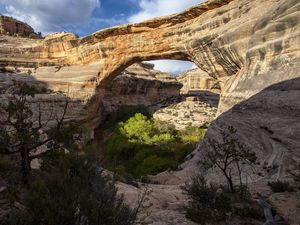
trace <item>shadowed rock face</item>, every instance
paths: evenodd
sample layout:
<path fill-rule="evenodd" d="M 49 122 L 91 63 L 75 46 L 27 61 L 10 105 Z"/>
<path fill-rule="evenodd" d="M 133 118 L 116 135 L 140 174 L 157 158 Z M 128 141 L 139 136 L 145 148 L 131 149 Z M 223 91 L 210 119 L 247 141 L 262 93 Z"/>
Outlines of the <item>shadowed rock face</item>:
<path fill-rule="evenodd" d="M 9 36 L 0 36 L 1 45 L 0 52 L 0 66 L 27 70 L 31 69 L 37 80 L 57 79 L 58 83 L 63 81 L 68 86 L 71 94 L 73 88 L 82 92 L 73 91 L 76 96 L 89 102 L 85 114 L 87 121 L 98 121 L 102 107 L 101 102 L 112 81 L 126 68 L 131 64 L 145 60 L 160 59 L 173 59 L 190 60 L 211 76 L 219 80 L 221 87 L 221 98 L 218 111 L 220 115 L 208 132 L 206 139 L 218 136 L 220 130 L 232 125 L 238 129 L 240 138 L 255 150 L 261 162 L 269 166 L 277 165 L 275 172 L 263 171 L 263 179 L 254 177 L 255 189 L 265 181 L 285 177 L 288 169 L 292 171 L 299 161 L 299 151 L 300 145 L 299 132 L 300 110 L 299 105 L 300 37 L 300 0 L 211 0 L 179 14 L 150 20 L 143 23 L 127 25 L 103 30 L 86 37 L 80 38 L 73 34 L 62 33 L 49 36 L 42 40 L 14 38 Z M 193 172 L 197 171 L 196 165 L 198 160 L 207 148 L 204 141 L 182 167 L 183 171 L 163 174 L 156 178 L 160 183 L 177 184 L 188 179 Z M 172 201 L 168 198 L 169 204 L 160 203 L 156 208 L 149 206 L 153 223 L 164 220 L 166 224 L 189 224 L 181 214 L 172 220 L 173 205 Z M 175 192 L 181 192 L 177 186 L 164 186 L 168 192 L 175 187 Z M 162 192 L 153 191 L 152 199 L 160 199 L 154 195 Z M 66 86 L 57 89 L 67 90 Z M 218 177 L 215 173 L 211 177 Z M 154 191 L 158 186 L 153 186 Z"/>
<path fill-rule="evenodd" d="M 102 121 L 106 119 L 107 115 L 117 110 L 120 106 L 127 105 L 135 106 L 140 105 L 147 107 L 161 102 L 172 97 L 179 96 L 182 85 L 173 77 L 169 74 L 154 70 L 154 65 L 144 63 L 134 64 L 126 69 L 107 86 L 99 90 L 95 88 L 94 79 L 99 72 L 99 63 L 89 65 L 62 67 L 55 66 L 49 67 L 39 67 L 30 72 L 31 70 L 27 68 L 20 68 L 16 70 L 12 67 L 10 72 L 0 73 L 0 93 L 5 94 L 7 90 L 12 84 L 12 79 L 23 81 L 37 85 L 41 85 L 55 92 L 53 93 L 45 93 L 39 101 L 52 102 L 64 102 L 67 97 L 70 102 L 72 107 L 69 111 L 68 119 L 85 122 L 90 128 L 96 128 Z M 97 110 L 93 113 L 97 113 L 96 120 L 87 120 L 86 112 L 94 108 Z M 96 106 L 94 107 L 86 108 L 88 104 Z M 62 94 L 66 97 L 62 98 Z M 54 93 L 61 93 L 60 95 Z"/>

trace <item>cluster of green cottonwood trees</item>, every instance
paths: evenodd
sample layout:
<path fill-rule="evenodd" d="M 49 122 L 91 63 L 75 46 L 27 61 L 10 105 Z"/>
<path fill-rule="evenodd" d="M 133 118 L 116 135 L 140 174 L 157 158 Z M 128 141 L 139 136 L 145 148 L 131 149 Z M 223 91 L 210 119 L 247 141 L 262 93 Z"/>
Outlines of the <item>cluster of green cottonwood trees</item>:
<path fill-rule="evenodd" d="M 181 163 L 187 155 L 193 151 L 196 146 L 203 137 L 205 133 L 205 129 L 203 128 L 190 127 L 184 130 L 179 131 L 175 129 L 174 125 L 164 122 L 155 120 L 152 118 L 141 113 L 137 113 L 123 122 L 119 122 L 115 128 L 115 134 L 107 142 L 107 154 L 109 165 L 109 169 L 115 172 L 119 175 L 126 178 L 130 177 L 137 178 L 151 174 L 155 174 L 170 169 L 175 169 Z"/>

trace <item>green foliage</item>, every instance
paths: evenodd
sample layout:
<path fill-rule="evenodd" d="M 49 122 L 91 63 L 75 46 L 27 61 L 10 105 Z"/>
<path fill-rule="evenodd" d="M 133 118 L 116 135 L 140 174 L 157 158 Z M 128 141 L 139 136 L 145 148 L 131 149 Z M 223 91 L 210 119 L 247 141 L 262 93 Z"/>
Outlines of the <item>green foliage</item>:
<path fill-rule="evenodd" d="M 109 163 L 109 169 L 117 173 L 123 177 L 127 177 L 131 175 L 136 178 L 138 178 L 150 174 L 156 174 L 170 168 L 175 169 L 194 148 L 198 142 L 202 139 L 204 132 L 203 130 L 196 128 L 190 128 L 186 131 L 177 131 L 174 126 L 165 122 L 154 120 L 140 113 L 136 113 L 135 115 L 124 122 L 120 122 L 115 135 L 106 142 L 107 148 L 107 155 Z"/>
<path fill-rule="evenodd" d="M 130 118 L 124 123 L 121 122 L 119 125 L 119 129 L 121 133 L 122 134 L 127 137 L 129 141 L 134 142 L 147 143 L 152 141 L 151 139 L 154 134 L 154 128 L 153 124 L 147 117 L 140 113 L 136 113 L 135 116 Z"/>
<path fill-rule="evenodd" d="M 114 182 L 111 177 L 105 175 L 95 160 L 95 156 L 91 153 L 85 154 L 71 151 L 70 153 L 63 155 L 56 159 L 56 162 L 44 172 L 42 179 L 32 183 L 25 201 L 26 209 L 14 212 L 4 224 L 13 225 L 55 225 L 59 224 L 72 225 L 109 225 L 122 224 L 127 225 L 132 224 L 137 211 L 131 209 L 125 204 L 122 196 L 117 195 L 117 190 Z"/>
<path fill-rule="evenodd" d="M 120 106 L 117 111 L 110 114 L 104 125 L 104 128 L 107 129 L 114 127 L 120 122 L 128 120 L 129 118 L 133 116 L 137 113 L 141 113 L 144 115 L 149 116 L 149 113 L 147 109 L 143 106 L 129 106 L 123 105 L 125 106 Z"/>
<path fill-rule="evenodd" d="M 203 139 L 206 132 L 207 131 L 201 128 L 188 126 L 185 130 L 184 130 L 180 132 L 181 139 L 185 142 L 190 143 L 195 143 L 199 141 L 199 139 Z"/>
<path fill-rule="evenodd" d="M 291 192 L 295 191 L 294 187 L 293 187 L 286 181 L 277 181 L 273 182 L 268 182 L 268 187 L 269 185 L 271 189 L 274 193 L 283 192 Z"/>
<path fill-rule="evenodd" d="M 227 190 L 221 186 L 217 186 L 214 184 L 208 184 L 204 177 L 200 175 L 193 178 L 191 183 L 186 183 L 182 188 L 185 194 L 187 194 L 190 199 L 190 203 L 186 208 L 186 216 L 193 221 L 202 224 L 224 222 L 228 219 L 229 215 L 232 217 L 238 217 L 242 219 L 253 219 L 262 220 L 264 219 L 264 215 L 260 206 L 255 201 L 251 200 L 250 192 L 249 194 L 249 198 L 245 199 L 241 198 L 238 193 L 232 193 Z"/>
<path fill-rule="evenodd" d="M 23 181 L 26 185 L 30 182 L 31 176 L 31 169 L 30 165 L 32 160 L 40 157 L 43 153 L 36 154 L 39 147 L 54 143 L 57 136 L 64 126 L 63 122 L 67 110 L 68 102 L 66 102 L 61 118 L 51 115 L 50 118 L 44 118 L 40 103 L 33 103 L 32 99 L 41 91 L 37 85 L 30 85 L 24 82 L 13 81 L 13 85 L 9 90 L 10 96 L 6 102 L 0 103 L 0 113 L 3 115 L 0 120 L 0 154 L 9 155 L 19 154 L 21 159 L 22 172 L 23 176 Z M 48 124 L 50 120 L 57 122 L 51 125 L 52 129 L 49 130 Z M 32 104 L 35 104 L 37 108 L 36 113 L 32 112 Z M 73 141 L 73 138 L 69 139 Z"/>
<path fill-rule="evenodd" d="M 187 209 L 186 216 L 190 219 L 201 224 L 205 224 L 208 222 L 216 222 L 225 221 L 227 212 L 228 214 L 231 210 L 229 206 L 231 202 L 229 198 L 223 193 L 217 193 L 219 188 L 212 184 L 208 185 L 204 177 L 202 176 L 198 176 L 193 178 L 192 182 L 189 185 L 188 183 L 182 188 L 185 193 L 189 196 L 191 200 L 190 204 Z"/>

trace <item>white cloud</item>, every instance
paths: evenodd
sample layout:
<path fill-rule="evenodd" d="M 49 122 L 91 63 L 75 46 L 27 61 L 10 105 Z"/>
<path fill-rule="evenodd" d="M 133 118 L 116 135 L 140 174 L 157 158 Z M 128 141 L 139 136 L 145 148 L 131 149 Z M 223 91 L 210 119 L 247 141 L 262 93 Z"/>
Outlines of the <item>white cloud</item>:
<path fill-rule="evenodd" d="M 128 21 L 132 23 L 142 22 L 143 21 L 152 18 L 160 16 L 170 15 L 171 14 L 180 12 L 190 7 L 199 3 L 204 2 L 204 0 L 171 0 L 173 1 L 167 0 L 139 0 L 139 5 L 141 9 L 140 12 L 137 13 L 129 17 Z"/>
<path fill-rule="evenodd" d="M 169 60 L 154 60 L 148 62 L 155 64 L 155 69 L 165 72 L 167 72 L 174 75 L 178 75 L 190 69 L 198 67 L 195 64 L 187 61 Z"/>
<path fill-rule="evenodd" d="M 6 6 L 7 15 L 14 17 L 18 19 L 26 22 L 32 26 L 37 31 L 41 31 L 47 33 L 61 30 L 65 26 L 74 25 L 86 22 L 92 17 L 92 13 L 94 9 L 100 6 L 100 0 L 0 0 L 0 2 Z"/>

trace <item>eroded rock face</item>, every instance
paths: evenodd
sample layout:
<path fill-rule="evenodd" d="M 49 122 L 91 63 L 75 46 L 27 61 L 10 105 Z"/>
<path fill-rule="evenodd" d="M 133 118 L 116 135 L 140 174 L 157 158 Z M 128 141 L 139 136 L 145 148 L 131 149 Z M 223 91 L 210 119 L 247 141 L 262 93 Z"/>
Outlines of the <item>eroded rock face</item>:
<path fill-rule="evenodd" d="M 190 92 L 194 92 L 204 90 L 211 90 L 214 92 L 218 93 L 220 90 L 220 85 L 217 79 L 214 79 L 214 78 L 210 76 L 204 71 L 200 69 L 192 69 L 177 77 L 178 81 L 183 84 L 183 86 L 181 90 L 181 93 L 186 94 Z"/>
<path fill-rule="evenodd" d="M 176 81 L 176 79 L 168 74 L 157 71 L 153 69 L 155 65 L 147 64 L 135 64 L 131 66 L 124 71 L 112 81 L 110 85 L 105 88 L 105 92 L 102 101 L 102 110 L 103 118 L 112 112 L 117 110 L 120 106 L 127 105 L 135 106 L 142 105 L 146 107 L 154 105 L 173 97 L 179 96 L 182 85 Z"/>
<path fill-rule="evenodd" d="M 16 35 L 17 36 L 35 38 L 40 38 L 40 36 L 35 33 L 32 27 L 31 27 L 27 24 L 17 20 L 11 17 L 4 16 L 0 16 L 0 34 Z"/>
<path fill-rule="evenodd" d="M 221 130 L 231 125 L 237 128 L 241 139 L 255 150 L 262 164 L 272 167 L 273 171 L 263 171 L 263 178 L 254 177 L 251 181 L 258 187 L 262 180 L 273 180 L 288 176 L 287 170 L 296 170 L 300 160 L 300 142 L 299 138 L 300 128 L 300 108 L 299 104 L 300 88 L 299 84 L 300 74 L 300 4 L 299 0 L 211 0 L 205 3 L 200 4 L 180 14 L 159 18 L 142 23 L 122 26 L 103 30 L 86 37 L 79 38 L 72 34 L 56 34 L 41 40 L 12 38 L 8 36 L 1 36 L 0 63 L 2 67 L 30 69 L 39 72 L 41 66 L 57 70 L 56 75 L 67 70 L 76 71 L 76 68 L 84 66 L 98 68 L 98 72 L 92 76 L 88 75 L 70 74 L 64 80 L 78 85 L 78 89 L 85 90 L 94 98 L 87 97 L 87 110 L 84 116 L 89 121 L 97 121 L 102 108 L 100 99 L 104 96 L 104 91 L 119 74 L 130 65 L 136 62 L 155 59 L 177 59 L 193 61 L 196 65 L 211 76 L 219 80 L 221 87 L 221 99 L 218 110 L 220 115 L 209 130 L 206 138 L 217 137 Z M 197 162 L 207 147 L 204 141 L 182 166 L 182 170 L 173 174 L 168 173 L 160 180 L 165 183 L 176 184 L 188 180 L 191 174 L 197 171 Z M 158 208 L 153 216 L 158 218 L 167 217 L 169 208 L 163 213 L 163 207 Z"/>
<path fill-rule="evenodd" d="M 168 74 L 153 69 L 155 65 L 142 63 L 132 65 L 124 71 L 111 82 L 111 84 L 104 88 L 97 88 L 95 81 L 99 73 L 99 63 L 84 65 L 81 66 L 77 65 L 66 67 L 53 66 L 34 68 L 33 69 L 20 67 L 16 69 L 14 67 L 5 69 L 11 72 L 0 73 L 0 91 L 3 95 L 12 84 L 12 80 L 18 80 L 28 82 L 37 85 L 42 85 L 54 92 L 44 94 L 39 97 L 39 101 L 47 103 L 55 102 L 61 104 L 67 99 L 71 102 L 67 119 L 85 122 L 90 128 L 96 128 L 102 121 L 106 119 L 107 115 L 115 111 L 122 105 L 130 105 L 134 106 L 138 105 L 149 106 L 153 105 L 172 97 L 179 96 L 182 85 L 176 81 L 176 79 Z M 96 120 L 88 120 L 87 111 L 92 114 L 97 113 Z M 87 109 L 87 105 L 91 105 L 95 106 Z M 62 94 L 53 94 L 58 92 Z"/>
<path fill-rule="evenodd" d="M 280 0 L 255 1 L 245 0 L 240 1 L 222 0 L 211 0 L 179 14 L 147 21 L 139 24 L 132 24 L 103 30 L 86 37 L 78 38 L 74 35 L 65 33 L 52 35 L 41 41 L 26 40 L 24 45 L 3 44 L 2 52 L 0 61 L 2 65 L 9 64 L 20 66 L 37 67 L 43 65 L 56 65 L 63 66 L 75 64 L 79 65 L 100 62 L 100 72 L 94 85 L 107 85 L 128 66 L 135 62 L 154 59 L 180 59 L 192 61 L 211 76 L 220 79 L 222 87 L 222 95 L 219 112 L 223 112 L 240 102 L 250 97 L 268 86 L 281 81 L 298 77 L 299 51 L 297 47 L 299 43 L 299 2 L 295 0 Z"/>

